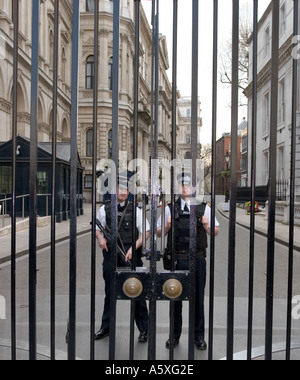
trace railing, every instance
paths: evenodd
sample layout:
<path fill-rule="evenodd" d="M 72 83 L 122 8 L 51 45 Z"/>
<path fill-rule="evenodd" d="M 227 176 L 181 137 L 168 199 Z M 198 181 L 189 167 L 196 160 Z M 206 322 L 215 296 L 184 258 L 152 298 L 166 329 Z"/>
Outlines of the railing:
<path fill-rule="evenodd" d="M 277 201 L 287 201 L 288 191 L 289 193 L 290 184 L 288 180 L 278 180 L 277 183 L 277 197 L 276 195 Z"/>
<path fill-rule="evenodd" d="M 6 214 L 7 216 L 10 209 L 11 211 L 11 207 L 8 207 L 8 202 L 12 202 L 12 198 L 7 198 L 5 195 L 4 199 L 0 199 L 0 213 L 2 221 L 2 228 L 6 227 L 5 226 L 5 222 Z M 24 221 L 25 217 L 25 215 L 26 209 L 28 214 L 29 210 L 28 202 L 26 206 L 26 204 L 25 199 L 28 198 L 29 200 L 29 194 L 25 194 L 27 195 L 18 196 L 17 195 L 16 200 L 20 199 L 22 200 L 21 213 L 21 217 Z M 51 200 L 51 194 L 38 194 L 37 197 L 40 198 L 42 197 L 46 197 L 45 210 L 45 216 L 48 217 L 49 215 L 49 197 Z"/>

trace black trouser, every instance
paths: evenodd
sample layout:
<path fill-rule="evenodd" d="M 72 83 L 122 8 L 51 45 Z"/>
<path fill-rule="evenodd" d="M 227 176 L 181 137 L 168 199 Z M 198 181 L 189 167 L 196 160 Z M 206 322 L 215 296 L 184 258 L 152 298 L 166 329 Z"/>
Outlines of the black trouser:
<path fill-rule="evenodd" d="M 110 263 L 111 257 L 110 252 L 103 251 L 104 258 L 103 265 L 103 276 L 105 283 L 105 298 L 101 329 L 108 331 L 110 327 L 110 302 L 111 280 L 111 268 Z M 141 333 L 145 332 L 148 333 L 148 325 L 149 321 L 148 310 L 147 306 L 146 301 L 136 301 L 135 316 L 136 325 Z M 137 266 L 142 268 L 143 264 L 141 258 L 137 258 Z M 118 267 L 126 267 L 126 265 L 120 260 L 118 260 Z"/>
<path fill-rule="evenodd" d="M 206 261 L 205 257 L 196 259 L 196 292 L 195 315 L 195 341 L 204 340 L 205 336 L 205 325 L 204 302 L 207 270 L 206 269 Z M 182 332 L 182 326 L 183 322 L 182 313 L 183 304 L 180 300 L 175 303 L 175 320 L 174 339 L 180 339 Z M 176 270 L 189 270 L 189 260 L 178 260 Z"/>

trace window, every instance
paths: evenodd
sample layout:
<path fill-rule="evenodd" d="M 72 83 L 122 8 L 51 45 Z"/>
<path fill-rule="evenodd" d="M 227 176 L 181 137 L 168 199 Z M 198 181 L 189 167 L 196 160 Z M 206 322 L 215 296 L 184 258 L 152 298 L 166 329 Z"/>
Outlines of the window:
<path fill-rule="evenodd" d="M 89 130 L 87 133 L 86 138 L 86 156 L 88 157 L 92 157 L 93 155 L 93 130 Z"/>
<path fill-rule="evenodd" d="M 113 0 L 110 0 L 110 9 L 111 13 L 113 13 L 114 7 L 114 5 Z"/>
<path fill-rule="evenodd" d="M 111 57 L 109 61 L 108 79 L 108 87 L 110 91 L 112 91 L 113 85 L 113 57 Z"/>
<path fill-rule="evenodd" d="M 66 79 L 66 61 L 67 63 L 66 55 L 64 47 L 62 50 L 62 54 L 61 59 L 62 57 L 61 73 L 62 78 L 65 83 Z"/>
<path fill-rule="evenodd" d="M 186 144 L 191 144 L 191 135 L 189 134 L 187 135 L 186 136 Z"/>
<path fill-rule="evenodd" d="M 86 11 L 89 12 L 94 12 L 94 8 L 95 10 L 94 6 L 95 4 L 94 0 L 86 0 Z"/>
<path fill-rule="evenodd" d="M 108 133 L 108 159 L 112 159 L 112 128 Z"/>
<path fill-rule="evenodd" d="M 37 177 L 37 194 L 48 194 L 48 179 L 47 172 L 38 172 Z"/>
<path fill-rule="evenodd" d="M 271 49 L 271 45 L 270 30 L 270 26 L 268 26 L 265 31 L 265 56 L 268 56 L 270 53 Z"/>
<path fill-rule="evenodd" d="M 285 33 L 286 29 L 286 23 L 287 19 L 286 10 L 286 5 L 284 2 L 280 9 L 280 34 L 281 36 Z"/>
<path fill-rule="evenodd" d="M 87 58 L 86 65 L 86 89 L 93 89 L 94 75 L 94 56 L 90 56 Z"/>
<path fill-rule="evenodd" d="M 269 92 L 265 95 L 264 100 L 264 118 L 263 133 L 265 134 L 269 132 L 270 128 L 270 96 Z"/>
<path fill-rule="evenodd" d="M 191 111 L 189 108 L 187 111 L 187 118 L 191 118 Z"/>
<path fill-rule="evenodd" d="M 53 32 L 54 31 L 50 30 L 49 41 L 49 50 L 48 55 L 51 69 L 53 66 L 53 58 L 54 42 L 54 37 Z"/>
<path fill-rule="evenodd" d="M 285 123 L 286 119 L 286 111 L 285 90 L 285 79 L 284 79 L 280 81 L 279 88 L 279 121 L 281 124 Z"/>
<path fill-rule="evenodd" d="M 93 176 L 91 175 L 86 175 L 84 181 L 84 185 L 85 189 L 92 189 L 93 185 Z"/>
<path fill-rule="evenodd" d="M 284 151 L 284 147 L 280 147 L 278 150 L 278 170 L 277 179 L 281 181 L 283 181 L 285 178 L 285 162 Z"/>
<path fill-rule="evenodd" d="M 0 166 L 0 194 L 11 194 L 12 190 L 12 171 L 11 167 L 7 166 Z"/>
<path fill-rule="evenodd" d="M 269 179 L 269 152 L 265 152 L 264 155 L 264 177 L 265 185 L 268 185 Z"/>

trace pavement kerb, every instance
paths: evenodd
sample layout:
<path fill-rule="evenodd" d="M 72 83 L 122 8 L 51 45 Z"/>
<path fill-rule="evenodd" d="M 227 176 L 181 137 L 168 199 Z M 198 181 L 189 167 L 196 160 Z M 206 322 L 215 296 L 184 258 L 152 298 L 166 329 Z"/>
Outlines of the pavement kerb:
<path fill-rule="evenodd" d="M 281 239 L 282 238 L 275 237 L 275 242 L 282 245 L 286 247 L 289 247 L 289 242 L 290 241 Z M 222 210 L 222 207 L 223 203 L 222 203 L 217 206 L 217 207 L 220 214 L 224 217 L 229 220 L 229 213 Z M 268 238 L 268 234 L 265 232 L 257 228 L 255 228 L 255 233 L 266 238 Z M 250 231 L 251 228 L 246 224 L 237 220 L 236 219 L 236 224 Z M 294 245 L 294 250 L 298 252 L 300 252 L 300 246 L 298 245 Z"/>
<path fill-rule="evenodd" d="M 25 249 L 27 250 L 21 251 L 16 253 L 16 259 L 22 258 L 23 257 L 29 255 L 29 249 Z M 44 243 L 37 246 L 37 252 L 49 247 L 51 247 L 51 240 L 50 242 Z M 10 255 L 0 259 L 0 265 L 10 262 L 11 258 L 11 255 Z M 70 236 L 65 236 L 65 237 L 57 239 L 56 241 L 56 245 L 57 244 L 70 240 Z M 86 229 L 88 230 L 84 230 L 77 233 L 77 237 L 79 237 L 91 232 L 91 229 Z"/>

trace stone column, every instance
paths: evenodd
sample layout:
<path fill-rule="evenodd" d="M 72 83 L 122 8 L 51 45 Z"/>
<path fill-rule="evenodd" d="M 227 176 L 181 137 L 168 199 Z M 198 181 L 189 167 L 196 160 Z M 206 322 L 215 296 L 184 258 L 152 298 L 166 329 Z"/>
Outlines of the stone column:
<path fill-rule="evenodd" d="M 108 72 L 109 58 L 110 58 L 108 54 L 108 41 L 109 31 L 106 29 L 101 29 L 100 32 L 100 49 L 99 70 L 99 86 L 100 90 L 108 90 Z"/>
<path fill-rule="evenodd" d="M 121 50 L 122 48 L 121 55 L 121 86 L 120 93 L 122 102 L 123 101 L 128 101 L 128 90 L 127 85 L 128 81 L 127 74 L 127 53 L 128 47 L 127 49 L 128 41 L 128 35 L 126 34 L 122 34 L 121 37 Z"/>

